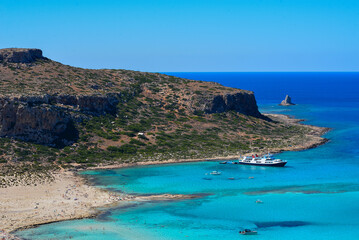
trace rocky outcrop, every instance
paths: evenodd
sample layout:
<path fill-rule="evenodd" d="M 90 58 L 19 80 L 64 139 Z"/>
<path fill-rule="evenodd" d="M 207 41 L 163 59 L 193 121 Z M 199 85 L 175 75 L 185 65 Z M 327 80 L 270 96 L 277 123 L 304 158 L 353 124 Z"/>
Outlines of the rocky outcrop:
<path fill-rule="evenodd" d="M 25 96 L 4 96 L 0 97 L 0 137 L 8 137 L 54 146 L 63 146 L 73 144 L 78 138 L 78 134 L 75 126 L 76 122 L 80 122 L 93 116 L 116 113 L 118 103 L 126 101 L 125 97 L 120 93 L 110 93 L 105 95 L 51 95 Z M 195 111 L 200 111 L 208 114 L 235 111 L 255 117 L 265 118 L 259 111 L 253 92 L 245 91 L 240 91 L 236 93 L 217 95 L 196 95 L 195 100 L 191 102 L 190 110 Z"/>
<path fill-rule="evenodd" d="M 209 114 L 212 113 L 221 113 L 229 111 L 236 111 L 243 114 L 261 118 L 266 118 L 258 111 L 258 107 L 253 92 L 247 91 L 240 91 L 240 92 L 228 94 L 211 96 L 199 96 L 193 101 L 191 106 L 194 111 L 202 111 Z"/>
<path fill-rule="evenodd" d="M 25 64 L 34 62 L 38 59 L 43 59 L 42 50 L 38 49 L 34 49 L 14 48 L 7 48 L 5 49 L 0 49 L 0 62 L 7 63 L 25 63 Z"/>
<path fill-rule="evenodd" d="M 0 137 L 12 137 L 17 139 L 55 146 L 62 146 L 71 144 L 78 139 L 78 134 L 73 124 L 77 121 L 81 121 L 91 115 L 114 114 L 121 98 L 121 94 L 106 94 L 108 95 L 90 96 L 82 96 L 64 95 L 52 96 L 48 95 L 30 96 L 20 96 L 0 97 Z"/>
<path fill-rule="evenodd" d="M 296 104 L 292 103 L 291 98 L 289 95 L 286 95 L 285 99 L 278 105 L 285 106 L 295 105 Z"/>
<path fill-rule="evenodd" d="M 63 108 L 67 109 L 71 107 L 72 110 L 82 112 L 87 114 L 96 115 L 100 115 L 109 113 L 113 115 L 116 111 L 116 106 L 120 101 L 121 97 L 121 93 L 111 93 L 104 95 L 48 95 L 28 96 L 10 97 L 7 99 L 14 101 L 18 101 L 26 103 L 30 105 L 48 104 L 53 105 L 57 105 L 58 108 Z"/>
<path fill-rule="evenodd" d="M 44 144 L 61 146 L 62 145 L 68 145 L 77 139 L 77 133 L 74 131 L 73 122 L 70 114 L 63 111 L 59 111 L 56 107 L 49 105 L 31 105 L 25 102 L 12 101 L 7 99 L 0 99 L 0 137 L 12 137 L 18 139 Z"/>

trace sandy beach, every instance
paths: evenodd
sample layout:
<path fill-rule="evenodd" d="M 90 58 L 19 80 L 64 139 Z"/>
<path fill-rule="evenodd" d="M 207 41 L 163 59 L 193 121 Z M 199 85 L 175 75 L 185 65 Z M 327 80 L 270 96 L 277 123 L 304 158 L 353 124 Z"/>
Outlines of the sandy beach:
<path fill-rule="evenodd" d="M 43 183 L 28 185 L 13 186 L 0 189 L 0 228 L 3 232 L 0 236 L 20 228 L 57 221 L 88 217 L 96 213 L 95 208 L 112 204 L 119 201 L 122 197 L 112 193 L 87 185 L 83 179 L 72 172 L 67 171 L 63 171 L 54 174 L 54 181 L 47 183 Z"/>
<path fill-rule="evenodd" d="M 60 221 L 92 217 L 101 212 L 95 208 L 103 207 L 110 207 L 115 205 L 132 201 L 167 201 L 197 198 L 201 196 L 191 195 L 167 194 L 144 196 L 133 196 L 125 194 L 113 193 L 88 185 L 82 177 L 71 171 L 63 171 L 52 174 L 54 178 L 53 182 L 41 183 L 34 182 L 30 185 L 12 186 L 0 189 L 0 240 L 18 239 L 10 233 L 16 230 L 43 224 Z"/>

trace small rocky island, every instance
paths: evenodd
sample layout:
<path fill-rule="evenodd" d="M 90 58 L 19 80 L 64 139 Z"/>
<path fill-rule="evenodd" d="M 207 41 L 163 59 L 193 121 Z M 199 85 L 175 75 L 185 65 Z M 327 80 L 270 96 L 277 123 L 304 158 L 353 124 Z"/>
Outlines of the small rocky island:
<path fill-rule="evenodd" d="M 296 104 L 292 103 L 291 98 L 289 95 L 286 95 L 285 99 L 278 105 L 283 106 L 289 106 L 294 105 Z"/>

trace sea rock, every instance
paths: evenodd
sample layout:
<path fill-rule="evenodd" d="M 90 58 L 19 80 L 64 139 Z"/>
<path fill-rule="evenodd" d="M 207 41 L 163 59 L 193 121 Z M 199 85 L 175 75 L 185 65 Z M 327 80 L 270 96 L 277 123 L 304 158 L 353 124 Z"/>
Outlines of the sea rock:
<path fill-rule="evenodd" d="M 34 49 L 14 48 L 7 48 L 3 49 L 0 49 L 0 62 L 7 63 L 32 63 L 36 61 L 37 59 L 41 59 L 44 58 L 42 54 L 42 50 L 38 49 Z"/>
<path fill-rule="evenodd" d="M 291 102 L 291 97 L 288 95 L 286 95 L 285 99 L 278 105 L 285 106 L 295 105 L 295 104 Z"/>

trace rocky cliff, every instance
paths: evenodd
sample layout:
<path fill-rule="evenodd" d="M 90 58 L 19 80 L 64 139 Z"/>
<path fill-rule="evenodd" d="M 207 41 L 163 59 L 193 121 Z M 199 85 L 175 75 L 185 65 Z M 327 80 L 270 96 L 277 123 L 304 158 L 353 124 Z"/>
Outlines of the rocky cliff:
<path fill-rule="evenodd" d="M 199 96 L 194 99 L 197 99 L 193 102 L 192 106 L 193 110 L 202 111 L 209 114 L 214 113 L 221 113 L 231 111 L 235 111 L 247 115 L 256 117 L 263 118 L 263 115 L 258 111 L 258 107 L 255 98 L 254 93 L 249 91 L 244 92 L 240 91 L 241 92 L 220 95 L 210 96 Z"/>
<path fill-rule="evenodd" d="M 74 124 L 94 116 L 109 114 L 116 114 L 117 106 L 120 101 L 124 101 L 120 93 L 114 93 L 105 95 L 82 95 L 78 96 L 72 95 L 52 95 L 0 97 L 0 137 L 9 137 L 43 144 L 60 146 L 69 145 L 75 142 L 78 137 Z M 255 117 L 263 118 L 258 109 L 255 98 L 253 93 L 241 93 L 220 95 L 216 96 L 195 98 L 190 104 L 192 107 L 188 110 L 193 113 L 200 111 L 204 112 L 208 114 L 215 113 L 223 113 L 229 111 L 235 111 L 247 115 Z"/>
<path fill-rule="evenodd" d="M 6 49 L 0 49 L 0 62 L 5 63 L 22 63 L 26 64 L 28 63 L 32 63 L 39 59 L 43 59 L 42 51 L 39 49 L 34 49 L 14 48 L 10 48 Z"/>
<path fill-rule="evenodd" d="M 74 130 L 72 119 L 69 114 L 50 105 L 43 104 L 39 105 L 34 105 L 24 102 L 10 100 L 2 98 L 0 101 L 0 137 L 8 137 L 43 144 L 56 145 L 61 146 L 73 143 L 77 138 L 77 134 Z"/>
<path fill-rule="evenodd" d="M 9 137 L 43 144 L 60 146 L 72 144 L 79 137 L 73 123 L 79 122 L 92 116 L 111 114 L 115 114 L 117 105 L 120 101 L 121 97 L 121 93 L 112 93 L 114 94 L 81 96 L 69 95 L 58 95 L 20 96 L 4 96 L 0 97 L 0 137 Z"/>

